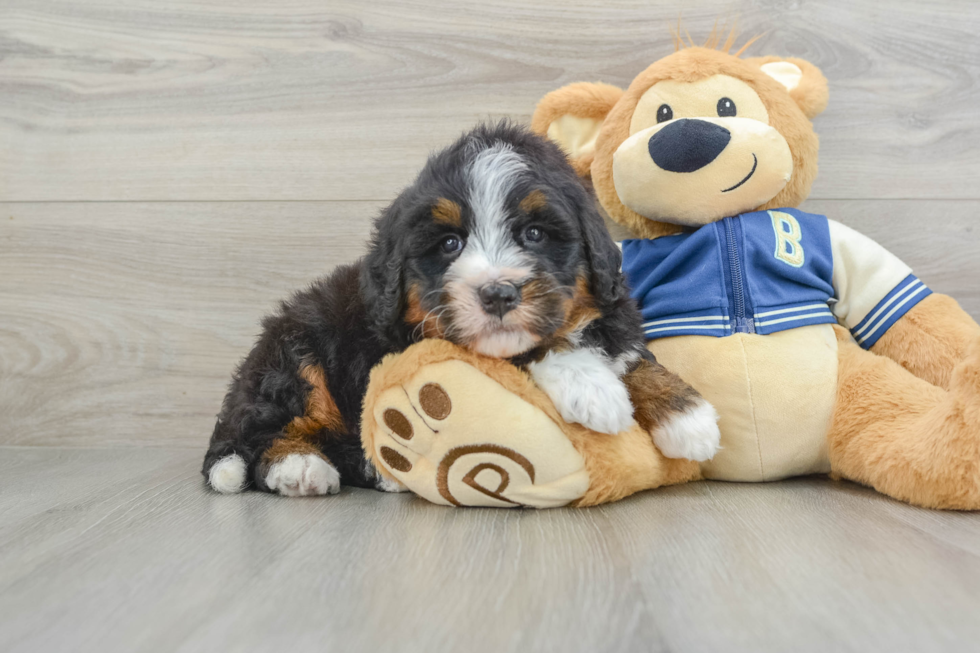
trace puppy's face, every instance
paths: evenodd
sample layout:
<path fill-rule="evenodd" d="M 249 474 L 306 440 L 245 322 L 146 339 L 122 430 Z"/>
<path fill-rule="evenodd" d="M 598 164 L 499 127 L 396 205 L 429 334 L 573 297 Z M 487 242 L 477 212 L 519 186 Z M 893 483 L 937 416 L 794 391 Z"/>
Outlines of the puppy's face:
<path fill-rule="evenodd" d="M 519 139 L 469 139 L 433 158 L 412 188 L 398 198 L 402 217 L 382 237 L 401 241 L 393 248 L 400 266 L 402 301 L 401 320 L 413 330 L 411 340 L 427 337 L 444 338 L 486 355 L 509 359 L 559 336 L 574 337 L 574 332 L 600 315 L 593 293 L 596 273 L 589 240 L 603 237 L 607 242 L 604 251 L 618 270 L 618 253 L 583 188 L 561 155 L 536 138 L 518 130 Z M 529 149 L 521 139 L 532 141 Z"/>
<path fill-rule="evenodd" d="M 425 211 L 417 220 L 406 263 L 407 317 L 427 336 L 443 337 L 484 354 L 497 357 L 511 357 L 533 348 L 560 328 L 565 321 L 566 303 L 574 292 L 576 276 L 586 268 L 577 221 L 543 180 L 533 175 L 529 162 L 504 142 L 473 152 L 455 183 L 438 184 L 426 193 L 430 198 Z"/>

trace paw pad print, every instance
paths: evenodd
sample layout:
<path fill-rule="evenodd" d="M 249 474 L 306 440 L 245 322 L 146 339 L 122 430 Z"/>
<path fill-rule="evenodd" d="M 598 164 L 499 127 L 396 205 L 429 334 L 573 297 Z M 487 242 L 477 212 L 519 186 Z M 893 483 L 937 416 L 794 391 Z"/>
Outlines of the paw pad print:
<path fill-rule="evenodd" d="M 423 411 L 431 417 L 437 420 L 443 420 L 451 414 L 452 406 L 452 402 L 447 392 L 438 383 L 426 383 L 419 391 L 419 404 Z"/>
<path fill-rule="evenodd" d="M 384 421 L 392 431 L 394 433 L 404 440 L 410 440 L 414 434 L 414 430 L 411 423 L 405 415 L 395 408 L 390 408 L 384 411 Z"/>
<path fill-rule="evenodd" d="M 409 382 L 384 389 L 371 408 L 375 421 L 365 427 L 374 429 L 374 445 L 377 456 L 390 473 L 417 494 L 435 503 L 454 506 L 545 507 L 564 505 L 585 494 L 589 481 L 584 462 L 558 425 L 541 410 L 518 397 L 469 364 L 455 359 L 424 365 Z"/>
<path fill-rule="evenodd" d="M 430 417 L 437 420 L 444 420 L 451 413 L 452 403 L 448 394 L 442 387 L 435 383 L 427 383 L 418 392 L 418 406 Z M 405 441 L 411 440 L 415 433 L 413 425 L 406 415 L 396 408 L 386 408 L 383 414 L 383 421 L 391 430 L 393 434 Z M 411 471 L 412 465 L 410 461 L 397 451 L 387 446 L 383 446 L 378 450 L 382 458 L 392 469 L 405 473 Z"/>

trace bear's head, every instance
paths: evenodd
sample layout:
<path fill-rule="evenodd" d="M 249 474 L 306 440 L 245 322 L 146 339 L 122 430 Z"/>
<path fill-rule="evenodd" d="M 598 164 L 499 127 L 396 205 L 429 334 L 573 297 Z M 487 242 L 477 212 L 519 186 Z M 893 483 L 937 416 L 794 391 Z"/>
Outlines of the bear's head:
<path fill-rule="evenodd" d="M 626 91 L 603 83 L 576 83 L 554 91 L 541 100 L 532 118 L 532 129 L 560 144 L 581 176 L 591 176 L 599 201 L 611 218 L 641 237 L 656 238 L 753 210 L 796 206 L 807 197 L 817 171 L 818 140 L 810 121 L 827 106 L 827 81 L 818 68 L 803 60 L 774 57 L 744 58 L 706 47 L 684 48 L 652 64 L 635 78 Z"/>

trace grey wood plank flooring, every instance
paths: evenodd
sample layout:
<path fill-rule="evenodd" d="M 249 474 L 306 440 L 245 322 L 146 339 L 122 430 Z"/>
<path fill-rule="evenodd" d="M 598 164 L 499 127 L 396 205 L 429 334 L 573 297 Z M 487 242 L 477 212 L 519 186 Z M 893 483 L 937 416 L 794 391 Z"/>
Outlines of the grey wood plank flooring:
<path fill-rule="evenodd" d="M 977 515 L 933 512 L 909 507 L 848 483 L 808 478 L 772 485 L 700 483 L 643 494 L 614 505 L 582 511 L 455 510 L 434 506 L 414 497 L 348 489 L 333 498 L 287 499 L 256 493 L 225 497 L 207 492 L 198 473 L 201 451 L 180 449 L 130 450 L 0 447 L 0 650 L 9 651 L 417 651 L 961 651 L 975 650 L 980 633 L 980 519 Z"/>
<path fill-rule="evenodd" d="M 0 200 L 344 200 L 388 198 L 407 183 L 430 149 L 443 146 L 481 118 L 513 117 L 525 122 L 542 94 L 569 82 L 597 80 L 624 86 L 648 64 L 673 50 L 669 27 L 681 13 L 693 38 L 704 40 L 715 22 L 738 19 L 744 38 L 764 34 L 750 53 L 807 57 L 823 69 L 831 83 L 831 105 L 816 123 L 822 142 L 822 173 L 813 191 L 816 198 L 978 198 L 980 123 L 976 118 L 980 72 L 980 4 L 971 0 L 799 1 L 705 0 L 697 3 L 573 0 L 428 0 L 424 2 L 337 0 L 245 0 L 203 3 L 144 0 L 2 0 L 0 10 Z"/>

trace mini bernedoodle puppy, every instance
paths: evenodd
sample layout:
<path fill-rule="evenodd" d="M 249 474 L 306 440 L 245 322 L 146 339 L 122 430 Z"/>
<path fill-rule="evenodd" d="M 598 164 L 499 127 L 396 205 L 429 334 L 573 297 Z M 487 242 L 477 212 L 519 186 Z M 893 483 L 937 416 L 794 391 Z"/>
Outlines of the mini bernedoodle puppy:
<path fill-rule="evenodd" d="M 706 461 L 720 445 L 716 412 L 690 386 L 658 364 L 645 347 L 640 315 L 620 272 L 621 256 L 592 200 L 559 148 L 518 127 L 505 123 L 477 128 L 431 158 L 416 180 L 378 218 L 368 256 L 355 264 L 343 266 L 282 304 L 278 312 L 264 320 L 262 336 L 235 374 L 213 432 L 202 470 L 213 490 L 236 493 L 248 486 L 289 496 L 336 494 L 342 484 L 396 491 L 401 485 L 383 479 L 364 457 L 359 432 L 362 404 L 371 370 L 387 354 L 401 351 L 422 338 L 442 338 L 489 356 L 505 358 L 528 371 L 566 420 L 612 435 L 638 421 L 666 456 Z"/>

